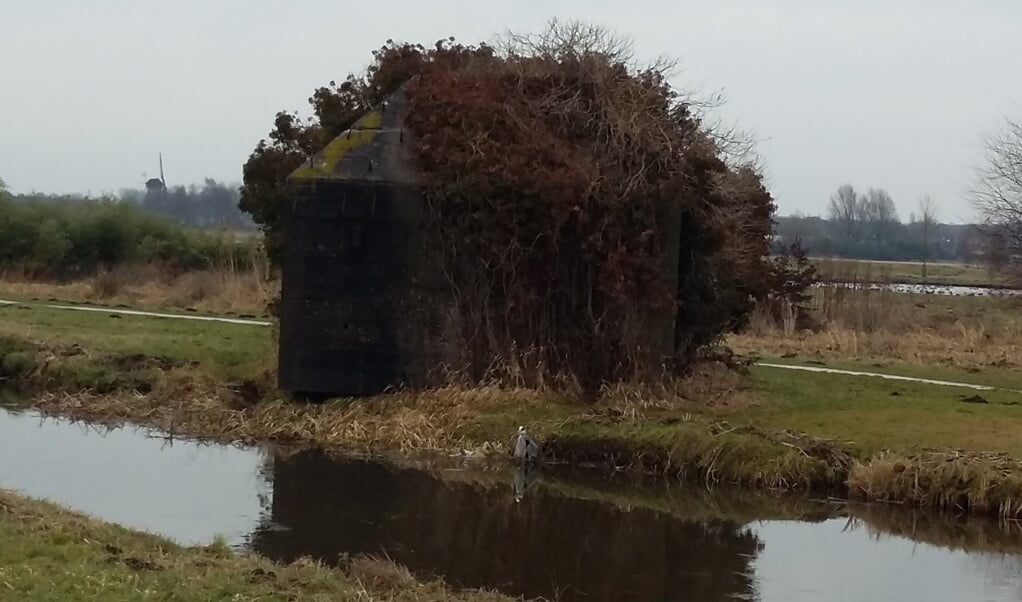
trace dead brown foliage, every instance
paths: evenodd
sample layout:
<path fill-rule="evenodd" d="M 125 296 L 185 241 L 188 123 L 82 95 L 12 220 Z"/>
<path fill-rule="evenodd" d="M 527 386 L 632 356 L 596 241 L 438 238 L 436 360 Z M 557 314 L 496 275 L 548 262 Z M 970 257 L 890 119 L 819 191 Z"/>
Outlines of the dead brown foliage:
<path fill-rule="evenodd" d="M 1022 518 L 1022 461 L 1002 453 L 952 451 L 948 452 L 931 452 L 912 456 L 882 455 L 865 464 L 858 463 L 852 467 L 848 480 L 849 495 L 872 501 L 884 501 L 964 512 L 971 511 L 994 514 L 1007 518 Z"/>
<path fill-rule="evenodd" d="M 265 401 L 254 406 L 226 387 L 217 387 L 211 380 L 191 374 L 170 372 L 163 383 L 150 393 L 95 395 L 87 393 L 44 393 L 33 403 L 41 411 L 104 424 L 142 423 L 162 430 L 169 436 L 199 437 L 228 442 L 271 442 L 305 444 L 346 450 L 387 449 L 405 452 L 435 451 L 483 454 L 505 451 L 507 444 L 504 436 L 494 440 L 467 437 L 460 429 L 485 409 L 513 404 L 544 404 L 541 394 L 526 390 L 508 390 L 495 387 L 470 388 L 450 387 L 418 392 L 398 392 L 370 399 L 340 400 L 326 404 L 300 404 L 282 400 Z"/>

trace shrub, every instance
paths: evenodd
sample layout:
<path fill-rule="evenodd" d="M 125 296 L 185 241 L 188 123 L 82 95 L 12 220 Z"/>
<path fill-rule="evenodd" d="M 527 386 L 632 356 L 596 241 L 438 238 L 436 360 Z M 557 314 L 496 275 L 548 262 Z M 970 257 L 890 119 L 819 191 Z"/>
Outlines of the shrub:
<path fill-rule="evenodd" d="M 782 249 L 781 253 L 771 258 L 765 284 L 759 296 L 760 305 L 776 323 L 794 322 L 796 328 L 810 328 L 814 324 L 809 312 L 810 289 L 818 280 L 817 269 L 809 259 L 807 250 L 799 240 Z"/>
<path fill-rule="evenodd" d="M 21 270 L 31 275 L 57 277 L 83 276 L 105 271 L 126 263 L 159 263 L 180 271 L 229 265 L 241 268 L 251 266 L 255 241 L 251 239 L 238 240 L 213 232 L 191 231 L 168 219 L 145 213 L 134 205 L 107 199 L 60 202 L 18 201 L 0 197 L 0 268 Z"/>

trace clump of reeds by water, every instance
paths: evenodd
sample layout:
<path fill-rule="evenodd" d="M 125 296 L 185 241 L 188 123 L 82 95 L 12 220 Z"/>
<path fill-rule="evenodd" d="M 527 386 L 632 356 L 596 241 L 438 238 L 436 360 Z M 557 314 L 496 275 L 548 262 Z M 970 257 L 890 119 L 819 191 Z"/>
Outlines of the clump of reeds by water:
<path fill-rule="evenodd" d="M 912 456 L 881 455 L 866 463 L 855 464 L 849 473 L 848 486 L 850 495 L 870 501 L 892 502 L 910 505 L 956 511 L 985 513 L 1013 519 L 1022 517 L 1022 461 L 1002 453 L 949 451 L 924 453 Z"/>
<path fill-rule="evenodd" d="M 387 558 L 359 556 L 344 563 L 343 570 L 357 585 L 358 600 L 386 600 L 392 602 L 510 602 L 512 598 L 492 590 L 481 590 L 460 591 L 454 590 L 441 581 L 420 581 L 405 567 L 397 564 Z"/>

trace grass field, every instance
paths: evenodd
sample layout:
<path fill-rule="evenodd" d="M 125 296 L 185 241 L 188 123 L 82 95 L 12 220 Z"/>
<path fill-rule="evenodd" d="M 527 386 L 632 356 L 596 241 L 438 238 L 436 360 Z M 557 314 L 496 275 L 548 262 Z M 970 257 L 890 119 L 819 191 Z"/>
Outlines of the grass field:
<path fill-rule="evenodd" d="M 80 346 L 91 351 L 113 354 L 134 354 L 166 357 L 179 362 L 196 362 L 212 376 L 227 379 L 250 378 L 268 367 L 272 357 L 272 328 L 265 327 L 185 320 L 178 320 L 63 310 L 23 305 L 19 306 L 0 306 L 0 336 L 15 337 L 54 347 Z"/>
<path fill-rule="evenodd" d="M 761 367 L 753 367 L 749 385 L 770 403 L 744 410 L 740 414 L 742 420 L 765 428 L 792 429 L 846 442 L 866 455 L 889 450 L 901 453 L 953 449 L 977 451 L 1004 452 L 1022 459 L 1022 393 L 1003 391 L 976 391 L 924 384 L 865 377 L 797 372 Z M 919 376 L 953 378 L 955 374 L 925 373 L 921 370 L 898 370 L 891 368 L 885 372 Z M 997 377 L 972 375 L 966 380 L 980 384 L 997 384 Z M 963 403 L 962 399 L 976 395 L 984 397 L 990 403 L 982 404 Z M 1006 382 L 1018 382 L 1017 373 L 1004 371 L 998 375 Z M 868 369 L 851 363 L 847 368 Z"/>
<path fill-rule="evenodd" d="M 862 260 L 825 258 L 813 258 L 813 262 L 817 267 L 822 280 L 837 281 L 878 282 L 906 284 L 921 284 L 975 286 L 1007 286 L 1012 283 L 1006 276 L 992 272 L 987 266 L 954 262 L 928 262 L 926 266 L 926 278 L 923 277 L 923 262 Z"/>

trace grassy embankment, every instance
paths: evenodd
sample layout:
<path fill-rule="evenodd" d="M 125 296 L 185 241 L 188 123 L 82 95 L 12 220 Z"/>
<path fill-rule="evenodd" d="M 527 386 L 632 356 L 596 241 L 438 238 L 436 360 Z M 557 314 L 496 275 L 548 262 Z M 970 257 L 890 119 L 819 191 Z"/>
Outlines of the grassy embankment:
<path fill-rule="evenodd" d="M 323 405 L 302 405 L 276 399 L 271 388 L 272 328 L 97 314 L 30 307 L 0 307 L 3 374 L 45 391 L 34 402 L 44 410 L 90 420 L 143 422 L 173 432 L 222 440 L 304 442 L 336 449 L 362 448 L 503 453 L 517 424 L 528 424 L 555 459 L 579 463 L 639 467 L 647 471 L 776 488 L 837 488 L 857 497 L 1016 515 L 1022 514 L 1022 446 L 1015 435 L 1022 427 L 1022 395 L 1006 391 L 982 392 L 987 404 L 965 404 L 961 398 L 974 392 L 931 385 L 753 367 L 745 377 L 722 369 L 705 371 L 666 390 L 617 388 L 607 391 L 594 407 L 583 406 L 547 392 L 482 387 L 399 393 L 364 401 L 341 400 Z M 841 340 L 838 320 L 819 333 L 790 336 L 779 326 L 769 333 L 761 322 L 752 333 L 729 341 L 737 348 L 790 361 L 821 361 L 877 371 L 913 368 L 921 376 L 953 378 L 1022 389 L 1012 369 L 1014 354 L 1012 308 L 991 299 L 928 299 L 936 326 L 944 323 L 938 303 L 975 303 L 977 319 L 986 324 L 982 344 L 970 350 L 941 330 L 932 334 L 933 349 L 915 340 L 911 348 L 924 351 L 908 357 L 896 343 L 910 338 L 878 329 L 854 334 L 858 356 L 824 341 Z M 945 350 L 952 363 L 933 372 L 928 366 Z M 900 296 L 884 303 L 914 306 L 911 297 Z M 253 380 L 247 387 L 224 387 L 224 381 Z M 975 338 L 969 325 L 952 328 Z M 879 301 L 868 306 L 890 313 Z"/>
<path fill-rule="evenodd" d="M 158 537 L 99 522 L 43 502 L 34 501 L 0 490 L 0 599 L 24 600 L 109 601 L 152 599 L 199 600 L 304 600 L 483 601 L 500 602 L 511 598 L 485 591 L 455 592 L 439 582 L 419 583 L 404 569 L 385 561 L 359 558 L 336 570 L 306 560 L 283 566 L 253 555 L 238 555 L 219 542 L 202 548 L 185 548 Z"/>
<path fill-rule="evenodd" d="M 862 260 L 829 258 L 815 258 L 811 260 L 818 270 L 821 280 L 830 281 L 861 281 L 865 276 L 869 281 L 897 284 L 917 284 L 991 287 L 1010 286 L 1012 281 L 1004 275 L 994 272 L 984 265 L 955 262 L 930 262 L 926 264 L 926 278 L 923 277 L 923 262 Z"/>

